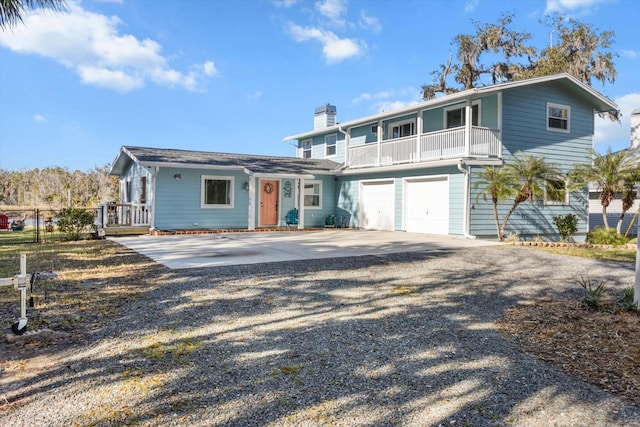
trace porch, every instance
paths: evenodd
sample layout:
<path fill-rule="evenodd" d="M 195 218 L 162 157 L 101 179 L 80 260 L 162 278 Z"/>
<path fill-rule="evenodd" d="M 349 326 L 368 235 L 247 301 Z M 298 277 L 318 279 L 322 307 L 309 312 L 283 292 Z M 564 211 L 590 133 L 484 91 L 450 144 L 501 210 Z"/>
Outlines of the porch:
<path fill-rule="evenodd" d="M 444 159 L 478 157 L 499 158 L 501 154 L 501 135 L 500 130 L 476 126 L 472 126 L 468 140 L 465 126 L 460 127 L 404 137 L 391 139 L 348 148 L 347 164 L 348 168 L 359 168 L 385 166 L 435 161 Z"/>
<path fill-rule="evenodd" d="M 145 234 L 149 232 L 151 221 L 151 206 L 146 204 L 124 203 L 107 203 L 109 204 L 100 205 L 98 209 L 98 214 L 96 218 L 96 225 L 104 230 L 104 234 L 108 236 L 118 235 L 141 234 Z"/>

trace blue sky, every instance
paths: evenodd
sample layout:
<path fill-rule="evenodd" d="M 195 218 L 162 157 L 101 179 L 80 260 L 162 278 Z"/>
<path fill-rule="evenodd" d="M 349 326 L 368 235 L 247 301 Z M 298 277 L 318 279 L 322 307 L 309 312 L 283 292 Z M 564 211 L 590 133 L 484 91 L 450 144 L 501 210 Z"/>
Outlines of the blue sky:
<path fill-rule="evenodd" d="M 67 0 L 69 8 L 61 13 L 35 11 L 24 17 L 25 24 L 0 32 L 0 169 L 17 170 L 55 166 L 86 170 L 112 162 L 122 145 L 291 156 L 296 153 L 283 137 L 313 129 L 313 109 L 327 103 L 336 104 L 339 122 L 420 101 L 420 85 L 431 82 L 430 72 L 447 60 L 455 34 L 475 32 L 472 21 L 495 23 L 503 13 L 515 13 L 513 29 L 533 33 L 532 43 L 540 49 L 549 43 L 549 29 L 538 21 L 549 11 L 575 17 L 601 30 L 614 30 L 617 76 L 614 84 L 593 83 L 595 88 L 618 103 L 623 113 L 622 124 L 596 120 L 596 150 L 628 148 L 630 111 L 640 107 L 640 33 L 638 27 L 640 4 L 637 0 L 515 0 L 510 2 L 489 0 L 210 0 Z"/>

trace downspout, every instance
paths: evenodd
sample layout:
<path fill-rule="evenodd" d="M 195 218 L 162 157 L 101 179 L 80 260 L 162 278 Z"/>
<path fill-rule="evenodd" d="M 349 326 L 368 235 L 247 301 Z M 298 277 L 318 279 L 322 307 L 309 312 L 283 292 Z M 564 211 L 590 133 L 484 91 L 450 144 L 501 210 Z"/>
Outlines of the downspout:
<path fill-rule="evenodd" d="M 457 165 L 458 170 L 464 174 L 464 192 L 463 215 L 463 236 L 468 239 L 477 239 L 477 236 L 469 234 L 470 218 L 470 211 L 469 207 L 470 203 L 470 174 L 469 169 L 463 166 L 464 163 L 461 159 Z"/>

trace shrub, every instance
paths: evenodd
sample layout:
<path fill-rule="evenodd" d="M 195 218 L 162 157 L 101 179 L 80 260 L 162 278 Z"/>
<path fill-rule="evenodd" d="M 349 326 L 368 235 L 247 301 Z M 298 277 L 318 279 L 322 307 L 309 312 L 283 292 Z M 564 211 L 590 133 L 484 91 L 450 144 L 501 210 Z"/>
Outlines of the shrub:
<path fill-rule="evenodd" d="M 619 300 L 624 310 L 629 311 L 635 311 L 640 309 L 638 305 L 634 304 L 634 287 L 629 287 L 624 290 L 623 297 Z"/>
<path fill-rule="evenodd" d="M 605 291 L 605 282 L 593 282 L 588 278 L 581 277 L 581 278 L 578 282 L 585 292 L 585 294 L 582 300 L 589 308 L 596 309 L 600 308 L 602 299 L 604 295 Z"/>
<path fill-rule="evenodd" d="M 590 231 L 587 235 L 587 242 L 590 243 L 595 244 L 622 245 L 627 243 L 628 239 L 621 235 L 614 229 L 610 228 L 605 228 L 597 227 Z"/>
<path fill-rule="evenodd" d="M 66 233 L 67 238 L 70 240 L 80 240 L 83 233 L 86 234 L 90 232 L 94 221 L 94 216 L 91 212 L 81 209 L 71 208 L 67 208 L 61 210 L 58 214 L 57 226 L 61 232 Z"/>
<path fill-rule="evenodd" d="M 578 221 L 576 216 L 573 214 L 569 214 L 562 216 L 557 216 L 553 217 L 553 222 L 557 227 L 562 240 L 570 241 L 577 230 L 577 225 Z"/>

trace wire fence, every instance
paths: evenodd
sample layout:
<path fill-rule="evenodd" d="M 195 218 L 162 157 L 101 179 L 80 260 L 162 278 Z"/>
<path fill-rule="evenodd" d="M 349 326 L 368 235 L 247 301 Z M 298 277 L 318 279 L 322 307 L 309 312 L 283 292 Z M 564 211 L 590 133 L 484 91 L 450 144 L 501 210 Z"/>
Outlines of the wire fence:
<path fill-rule="evenodd" d="M 0 209 L 0 245 L 9 244 L 42 243 L 67 240 L 68 238 L 67 234 L 60 231 L 57 225 L 57 210 L 35 208 L 37 209 L 8 209 L 4 210 Z M 97 208 L 80 208 L 89 211 L 95 216 L 97 212 Z M 6 224 L 2 221 L 2 217 L 6 217 Z M 87 233 L 88 238 L 91 233 Z"/>

